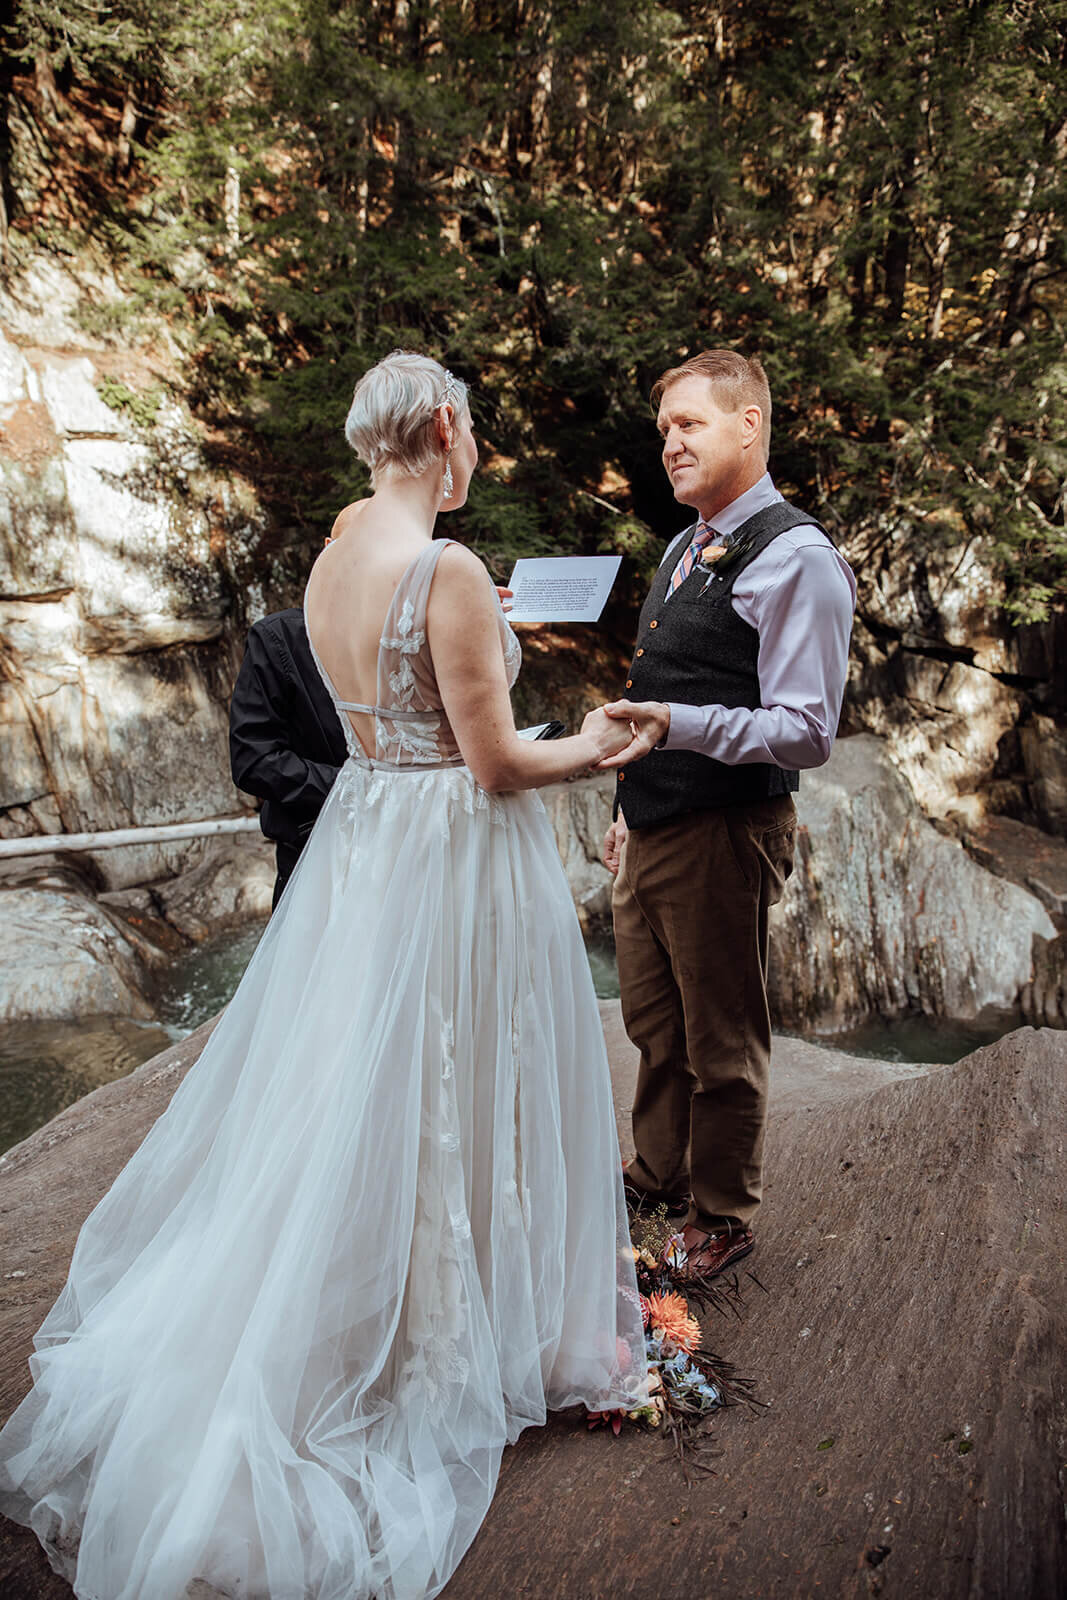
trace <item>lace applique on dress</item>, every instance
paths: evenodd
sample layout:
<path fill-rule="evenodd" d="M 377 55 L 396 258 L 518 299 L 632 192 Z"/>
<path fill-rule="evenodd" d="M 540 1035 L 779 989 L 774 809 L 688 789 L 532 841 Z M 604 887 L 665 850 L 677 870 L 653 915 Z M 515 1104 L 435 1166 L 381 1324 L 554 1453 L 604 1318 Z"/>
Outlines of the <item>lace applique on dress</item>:
<path fill-rule="evenodd" d="M 407 1339 L 410 1352 L 399 1374 L 398 1390 L 402 1393 L 409 1386 L 415 1390 L 418 1405 L 434 1420 L 440 1420 L 455 1392 L 465 1385 L 471 1369 L 467 1358 L 460 1354 L 459 1344 L 466 1327 L 463 1284 L 455 1241 L 450 1233 L 441 1234 L 429 1218 L 423 1218 L 416 1227 L 411 1260 L 411 1284 L 419 1286 L 408 1312 Z"/>
<path fill-rule="evenodd" d="M 466 1345 L 469 1320 L 466 1291 L 460 1266 L 460 1248 L 471 1238 L 471 1227 L 463 1201 L 463 1179 L 456 1160 L 460 1142 L 454 1083 L 447 1072 L 439 1085 L 432 1086 L 429 1104 L 424 1108 L 421 1132 L 423 1151 L 419 1164 L 415 1220 L 408 1278 L 406 1341 L 409 1352 L 400 1373 L 400 1387 L 412 1384 L 431 1418 L 440 1419 L 456 1392 L 468 1380 L 470 1364 L 459 1348 Z M 442 1049 L 446 1052 L 452 1036 L 451 1023 L 442 1025 Z"/>
<path fill-rule="evenodd" d="M 425 629 L 414 630 L 414 605 L 409 595 L 405 600 L 399 617 L 396 622 L 396 637 L 389 637 L 384 634 L 381 640 L 381 649 L 413 654 L 420 650 L 425 642 Z M 449 540 L 441 542 L 447 544 Z"/>
<path fill-rule="evenodd" d="M 383 628 L 379 654 L 378 688 L 380 708 L 391 707 L 406 714 L 396 721 L 380 714 L 376 723 L 376 758 L 397 765 L 462 764 L 457 742 L 445 715 L 426 638 L 426 615 L 430 589 L 438 561 L 449 540 L 434 541 L 402 577 Z M 519 641 L 500 613 L 501 639 L 509 688 L 517 679 L 521 657 Z"/>

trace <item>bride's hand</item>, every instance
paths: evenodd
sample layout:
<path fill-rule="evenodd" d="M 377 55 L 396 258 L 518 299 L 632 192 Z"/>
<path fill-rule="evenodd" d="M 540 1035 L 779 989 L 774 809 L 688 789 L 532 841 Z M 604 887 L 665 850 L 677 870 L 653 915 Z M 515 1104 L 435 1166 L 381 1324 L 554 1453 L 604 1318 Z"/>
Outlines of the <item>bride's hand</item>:
<path fill-rule="evenodd" d="M 613 720 L 601 707 L 587 713 L 581 727 L 581 734 L 592 738 L 597 752 L 593 764 L 597 764 L 617 755 L 632 742 L 629 726 L 625 721 Z"/>
<path fill-rule="evenodd" d="M 628 737 L 624 746 L 601 758 L 599 765 L 602 770 L 619 768 L 645 756 L 665 738 L 670 728 L 670 707 L 667 703 L 652 702 L 634 703 L 626 700 L 606 704 L 602 709 L 607 717 L 627 732 Z"/>

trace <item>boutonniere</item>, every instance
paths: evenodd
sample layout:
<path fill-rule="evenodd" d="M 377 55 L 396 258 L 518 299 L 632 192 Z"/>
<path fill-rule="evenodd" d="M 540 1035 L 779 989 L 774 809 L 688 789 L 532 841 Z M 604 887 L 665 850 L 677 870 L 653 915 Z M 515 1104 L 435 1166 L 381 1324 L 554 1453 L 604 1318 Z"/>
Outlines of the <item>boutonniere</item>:
<path fill-rule="evenodd" d="M 731 543 L 709 545 L 701 554 L 700 559 L 709 575 L 703 589 L 710 585 L 713 577 L 720 577 L 750 552 L 758 536 L 758 530 L 740 539 L 734 539 Z"/>

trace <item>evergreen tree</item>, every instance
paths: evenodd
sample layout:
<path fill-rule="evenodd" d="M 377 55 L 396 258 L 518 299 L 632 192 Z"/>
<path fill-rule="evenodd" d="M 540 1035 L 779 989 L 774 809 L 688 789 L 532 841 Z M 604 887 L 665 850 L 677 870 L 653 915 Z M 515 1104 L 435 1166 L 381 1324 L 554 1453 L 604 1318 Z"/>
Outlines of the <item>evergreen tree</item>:
<path fill-rule="evenodd" d="M 238 442 L 256 441 L 280 523 L 316 544 L 326 518 L 365 483 L 340 434 L 348 395 L 357 373 L 395 344 L 431 350 L 473 383 L 486 470 L 476 478 L 466 529 L 500 571 L 520 552 L 616 547 L 645 565 L 678 522 L 642 400 L 661 368 L 712 342 L 762 355 L 776 395 L 775 475 L 813 509 L 874 552 L 890 530 L 907 529 L 916 561 L 934 540 L 984 537 L 997 552 L 1018 618 L 1042 617 L 1061 600 L 1064 569 L 1064 146 L 1067 139 L 1067 0 L 877 0 L 639 1 L 630 9 L 530 0 L 233 0 L 120 0 L 108 10 L 80 0 L 17 0 L 0 88 L 54 148 L 64 140 L 64 118 L 96 127 L 101 159 L 81 162 L 82 225 L 111 249 L 130 287 L 130 308 L 150 302 L 187 350 L 197 406 Z M 13 239 L 39 221 L 7 181 Z"/>

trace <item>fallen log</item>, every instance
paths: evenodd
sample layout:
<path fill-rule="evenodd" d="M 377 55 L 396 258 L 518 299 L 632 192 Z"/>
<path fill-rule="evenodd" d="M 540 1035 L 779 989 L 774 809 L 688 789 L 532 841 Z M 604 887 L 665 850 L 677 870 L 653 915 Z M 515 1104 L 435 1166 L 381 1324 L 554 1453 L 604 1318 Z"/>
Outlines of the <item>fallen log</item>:
<path fill-rule="evenodd" d="M 114 830 L 68 834 L 45 834 L 0 840 L 0 859 L 60 853 L 85 852 L 134 845 L 157 844 L 218 835 L 260 831 L 258 817 L 247 815 L 170 824 L 147 825 Z"/>

